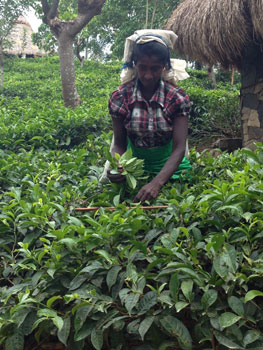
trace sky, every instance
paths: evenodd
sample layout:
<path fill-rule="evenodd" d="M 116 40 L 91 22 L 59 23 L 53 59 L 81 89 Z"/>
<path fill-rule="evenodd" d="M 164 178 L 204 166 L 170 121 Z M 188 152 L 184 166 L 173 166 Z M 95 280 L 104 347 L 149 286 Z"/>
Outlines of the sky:
<path fill-rule="evenodd" d="M 27 12 L 24 16 L 29 22 L 34 32 L 37 32 L 38 28 L 42 22 L 42 21 L 35 16 L 35 13 L 33 9 L 31 9 L 31 10 Z"/>

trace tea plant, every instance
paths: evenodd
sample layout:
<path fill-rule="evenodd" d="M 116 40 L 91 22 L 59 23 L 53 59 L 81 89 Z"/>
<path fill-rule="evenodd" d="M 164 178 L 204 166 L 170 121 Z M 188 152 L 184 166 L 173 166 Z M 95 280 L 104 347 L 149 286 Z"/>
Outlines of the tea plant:
<path fill-rule="evenodd" d="M 0 102 L 1 124 L 0 177 L 0 348 L 6 350 L 39 349 L 47 342 L 59 342 L 69 349 L 108 349 L 161 350 L 172 349 L 191 350 L 262 349 L 263 335 L 262 289 L 263 249 L 262 241 L 263 231 L 262 202 L 263 182 L 263 146 L 258 144 L 256 154 L 246 149 L 231 154 L 223 153 L 216 158 L 208 154 L 191 151 L 192 172 L 190 178 L 167 183 L 153 204 L 168 205 L 167 209 L 148 211 L 142 209 L 139 204 L 131 207 L 134 191 L 126 191 L 120 195 L 120 188 L 111 184 L 103 185 L 97 182 L 102 172 L 109 140 L 110 119 L 107 113 L 107 96 L 117 85 L 117 69 L 115 65 L 102 65 L 90 62 L 87 76 L 81 71 L 78 80 L 83 100 L 82 106 L 75 112 L 62 107 L 55 80 L 58 75 L 58 61 L 53 58 L 45 60 L 43 65 L 30 61 L 14 61 L 15 74 L 6 74 L 6 88 L 2 93 Z M 100 208 L 94 212 L 76 212 L 76 207 L 93 205 Z M 130 159 L 124 159 L 123 166 L 127 168 Z M 33 81 L 31 85 L 27 82 L 26 76 Z M 113 212 L 107 207 L 116 207 Z"/>

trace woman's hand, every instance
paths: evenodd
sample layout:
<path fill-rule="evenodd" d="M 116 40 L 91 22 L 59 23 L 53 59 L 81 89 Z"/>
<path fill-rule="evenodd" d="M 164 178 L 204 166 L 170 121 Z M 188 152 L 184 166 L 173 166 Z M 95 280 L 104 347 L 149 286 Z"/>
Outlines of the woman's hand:
<path fill-rule="evenodd" d="M 112 170 L 108 169 L 107 174 L 107 176 L 111 182 L 116 183 L 120 183 L 124 182 L 126 178 L 125 177 L 125 176 L 121 174 L 123 172 L 123 168 L 120 164 L 118 167 L 118 171 L 117 175 L 116 173 L 111 173 L 111 171 Z M 116 172 L 115 170 L 114 172 Z"/>
<path fill-rule="evenodd" d="M 143 202 L 147 200 L 149 201 L 157 197 L 160 191 L 162 186 L 158 183 L 154 181 L 152 181 L 146 185 L 142 187 L 136 196 L 134 200 L 134 203 L 139 202 Z"/>

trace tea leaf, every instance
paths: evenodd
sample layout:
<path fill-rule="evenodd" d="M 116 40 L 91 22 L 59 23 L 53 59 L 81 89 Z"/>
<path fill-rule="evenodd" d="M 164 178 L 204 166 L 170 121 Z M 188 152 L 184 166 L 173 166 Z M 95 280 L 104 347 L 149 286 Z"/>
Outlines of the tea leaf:
<path fill-rule="evenodd" d="M 244 316 L 245 312 L 244 310 L 244 306 L 241 300 L 238 298 L 234 296 L 230 296 L 232 297 L 228 298 L 228 303 L 231 309 L 240 316 Z"/>
<path fill-rule="evenodd" d="M 224 328 L 229 327 L 237 322 L 241 319 L 241 316 L 238 316 L 230 312 L 226 312 L 219 316 L 219 322 L 220 326 Z"/>
<path fill-rule="evenodd" d="M 65 318 L 63 322 L 63 326 L 59 331 L 58 329 L 58 333 L 57 333 L 59 341 L 65 345 L 66 346 L 67 346 L 67 342 L 70 332 L 70 328 L 71 324 L 70 317 L 66 318 Z"/>
<path fill-rule="evenodd" d="M 5 349 L 8 350 L 24 350 L 24 336 L 21 331 L 17 329 L 14 334 L 8 337 L 7 338 L 5 342 Z"/>
<path fill-rule="evenodd" d="M 183 293 L 185 297 L 188 301 L 191 301 L 193 285 L 193 281 L 191 280 L 187 280 L 182 282 L 181 287 Z"/>
<path fill-rule="evenodd" d="M 144 337 L 147 332 L 151 326 L 155 318 L 154 316 L 149 316 L 151 317 L 146 317 L 140 324 L 139 329 L 139 333 L 141 337 L 142 340 L 144 340 Z"/>
<path fill-rule="evenodd" d="M 258 339 L 259 339 L 260 335 L 260 332 L 259 332 L 255 330 L 248 330 L 245 334 L 243 341 L 244 346 L 247 347 L 247 345 L 248 345 L 254 342 Z"/>
<path fill-rule="evenodd" d="M 113 266 L 109 271 L 109 272 L 107 273 L 106 282 L 110 291 L 111 288 L 115 283 L 117 279 L 118 275 L 122 268 L 120 267 L 122 266 Z"/>
<path fill-rule="evenodd" d="M 230 339 L 225 336 L 221 333 L 217 332 L 219 331 L 214 331 L 214 333 L 216 338 L 219 343 L 220 344 L 227 347 L 228 349 L 232 349 L 243 350 L 245 349 L 241 346 L 237 344 Z"/>
<path fill-rule="evenodd" d="M 154 306 L 157 302 L 157 296 L 155 292 L 151 291 L 147 293 L 141 298 L 137 308 L 138 312 L 138 315 L 141 315 L 145 313 Z"/>
<path fill-rule="evenodd" d="M 103 345 L 103 330 L 93 329 L 91 333 L 91 342 L 95 349 L 97 350 L 101 350 L 101 349 Z"/>
<path fill-rule="evenodd" d="M 251 300 L 252 300 L 256 297 L 261 296 L 261 297 L 263 296 L 263 292 L 261 292 L 257 290 L 250 290 L 250 291 L 246 293 L 244 301 L 246 302 L 244 303 L 246 303 Z"/>
<path fill-rule="evenodd" d="M 214 303 L 217 299 L 218 295 L 217 291 L 213 289 L 210 289 L 204 293 L 201 299 L 202 304 L 205 310 L 207 310 L 210 306 L 214 304 Z"/>
<path fill-rule="evenodd" d="M 172 316 L 166 316 L 159 321 L 161 325 L 168 333 L 177 338 L 182 350 L 192 350 L 192 340 L 190 334 L 188 330 L 181 321 L 176 318 Z"/>

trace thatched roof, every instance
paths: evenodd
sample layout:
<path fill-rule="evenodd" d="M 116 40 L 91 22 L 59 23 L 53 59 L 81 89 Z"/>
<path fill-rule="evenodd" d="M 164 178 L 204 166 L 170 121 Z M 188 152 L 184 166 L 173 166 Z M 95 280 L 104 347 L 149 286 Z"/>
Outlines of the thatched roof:
<path fill-rule="evenodd" d="M 17 25 L 15 25 L 9 38 L 12 43 L 12 47 L 11 48 L 6 50 L 7 53 L 17 55 L 38 55 L 42 56 L 46 53 L 44 51 L 39 49 L 37 46 L 32 43 L 32 37 L 33 31 L 31 26 L 27 20 L 23 17 L 22 16 L 17 19 L 16 24 Z"/>
<path fill-rule="evenodd" d="M 174 12 L 167 23 L 166 28 L 172 30 L 178 35 L 177 48 L 178 52 L 183 55 L 201 62 L 212 64 L 219 62 L 225 67 L 231 65 L 240 66 L 243 51 L 245 47 L 251 45 L 253 42 L 263 44 L 263 0 L 184 0 Z"/>

